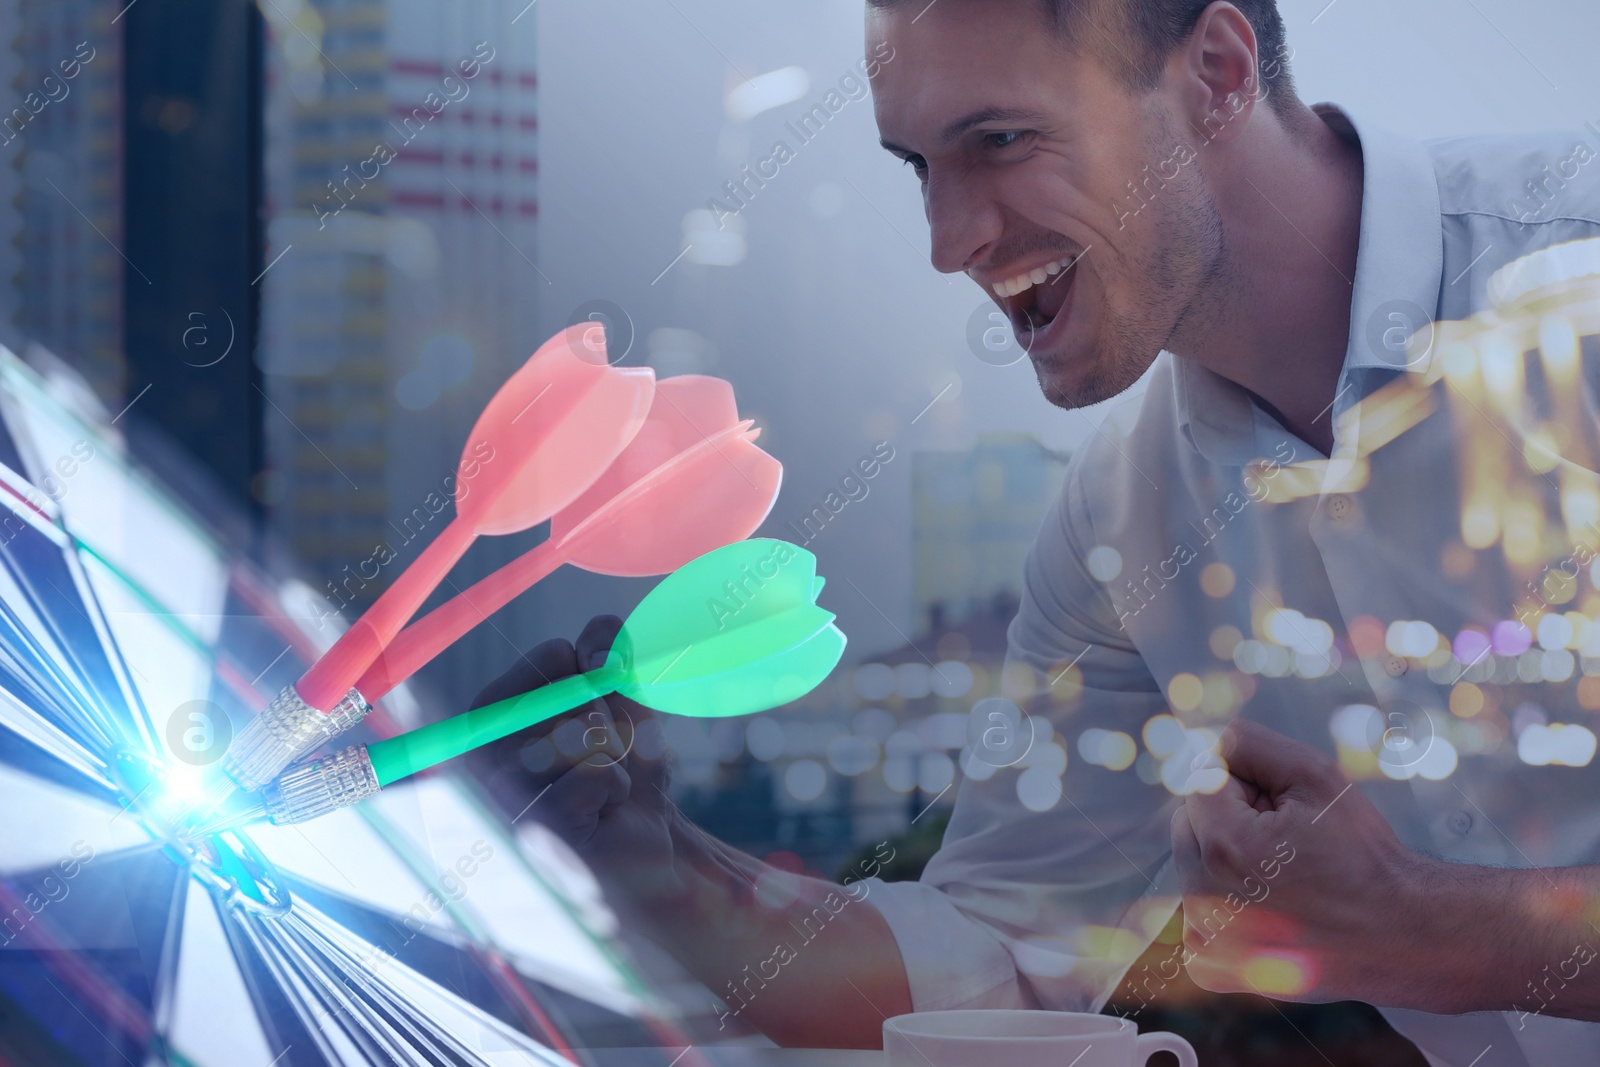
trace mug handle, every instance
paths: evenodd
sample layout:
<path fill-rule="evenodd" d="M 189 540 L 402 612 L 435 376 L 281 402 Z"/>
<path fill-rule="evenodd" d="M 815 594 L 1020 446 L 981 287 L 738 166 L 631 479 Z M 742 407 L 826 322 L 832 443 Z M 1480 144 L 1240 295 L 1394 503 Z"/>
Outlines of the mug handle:
<path fill-rule="evenodd" d="M 1151 1055 L 1160 1051 L 1172 1052 L 1177 1058 L 1181 1067 L 1198 1067 L 1197 1054 L 1189 1042 L 1179 1035 L 1167 1032 L 1159 1032 L 1140 1035 L 1136 1041 L 1137 1062 L 1142 1066 L 1147 1063 Z"/>

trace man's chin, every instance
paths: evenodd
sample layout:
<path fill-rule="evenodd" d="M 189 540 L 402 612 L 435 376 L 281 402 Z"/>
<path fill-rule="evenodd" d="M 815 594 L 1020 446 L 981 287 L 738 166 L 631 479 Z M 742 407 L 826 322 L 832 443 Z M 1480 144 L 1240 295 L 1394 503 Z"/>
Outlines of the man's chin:
<path fill-rule="evenodd" d="M 1034 355 L 1032 361 L 1041 390 L 1046 400 L 1055 406 L 1067 410 L 1077 410 L 1110 400 L 1131 388 L 1154 361 L 1155 355 L 1147 359 L 1115 360 L 1095 352 L 1087 360 L 1070 360 L 1060 355 Z"/>

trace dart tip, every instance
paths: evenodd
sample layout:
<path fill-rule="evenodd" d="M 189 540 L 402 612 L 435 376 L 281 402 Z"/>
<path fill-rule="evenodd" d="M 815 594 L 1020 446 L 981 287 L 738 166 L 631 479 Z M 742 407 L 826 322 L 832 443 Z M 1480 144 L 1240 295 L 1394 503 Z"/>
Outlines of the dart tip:
<path fill-rule="evenodd" d="M 212 836 L 240 828 L 249 824 L 266 820 L 268 816 L 265 804 L 259 797 L 249 796 L 243 803 L 234 805 L 225 811 L 213 810 L 208 817 L 189 821 L 180 832 L 181 836 L 192 839 Z"/>
<path fill-rule="evenodd" d="M 207 784 L 203 794 L 186 805 L 175 821 L 179 836 L 190 839 L 210 836 L 265 819 L 267 815 L 264 801 L 257 795 L 243 791 L 234 781 L 226 777 L 218 777 Z"/>
<path fill-rule="evenodd" d="M 218 777 L 207 783 L 202 793 L 185 804 L 178 817 L 180 822 L 192 825 L 196 820 L 211 817 L 222 809 L 238 790 L 237 784 L 227 777 Z"/>

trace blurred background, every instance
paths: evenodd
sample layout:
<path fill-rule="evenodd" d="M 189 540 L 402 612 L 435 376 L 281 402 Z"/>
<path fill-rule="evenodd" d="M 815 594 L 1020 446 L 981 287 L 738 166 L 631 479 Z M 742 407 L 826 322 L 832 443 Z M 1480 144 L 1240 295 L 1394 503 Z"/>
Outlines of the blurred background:
<path fill-rule="evenodd" d="M 973 284 L 932 271 L 915 178 L 880 149 L 861 70 L 861 0 L 750 4 L 721 0 L 0 0 L 0 340 L 34 364 L 70 366 L 152 466 L 170 465 L 198 508 L 214 500 L 257 554 L 297 566 L 324 600 L 306 609 L 355 615 L 434 533 L 427 497 L 439 492 L 485 399 L 546 336 L 584 318 L 605 323 L 613 358 L 667 375 L 700 371 L 727 378 L 786 471 L 782 495 L 761 534 L 808 544 L 851 646 L 836 676 L 800 704 L 747 720 L 669 722 L 679 802 L 712 832 L 785 866 L 833 875 L 861 848 L 906 832 L 931 851 L 951 801 L 970 706 L 999 692 L 1001 657 L 1023 557 L 1073 450 L 1095 432 L 1101 413 L 1052 410 Z M 1281 0 L 1302 98 L 1337 101 L 1368 121 L 1421 137 L 1566 128 L 1600 147 L 1600 76 L 1588 51 L 1600 36 L 1600 8 L 1585 0 Z M 591 614 L 625 614 L 650 585 L 565 569 L 502 612 L 425 671 L 422 691 L 440 714 L 454 711 L 533 643 L 576 634 Z M 544 538 L 545 529 L 480 543 L 440 592 L 442 598 Z M 1071 751 L 1060 737 L 1037 749 L 1040 768 L 1119 753 Z M 846 494 L 840 481 L 875 454 L 879 473 Z M 380 545 L 396 562 L 373 568 Z"/>

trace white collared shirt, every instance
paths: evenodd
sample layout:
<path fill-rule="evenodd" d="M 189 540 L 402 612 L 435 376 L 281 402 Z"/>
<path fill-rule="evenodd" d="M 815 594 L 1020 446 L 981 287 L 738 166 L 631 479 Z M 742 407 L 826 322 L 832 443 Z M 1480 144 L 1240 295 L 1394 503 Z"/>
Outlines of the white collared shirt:
<path fill-rule="evenodd" d="M 1098 1011 L 1123 981 L 1126 1000 L 1150 977 L 1123 973 L 1163 928 L 1179 900 L 1167 825 L 1178 799 L 1161 780 L 1178 781 L 1204 736 L 1238 713 L 1339 757 L 1408 847 L 1454 862 L 1512 867 L 1600 864 L 1600 766 L 1537 765 L 1553 757 L 1579 763 L 1600 725 L 1578 696 L 1585 665 L 1600 673 L 1600 628 L 1569 617 L 1530 635 L 1513 625 L 1539 561 L 1511 568 L 1499 544 L 1477 551 L 1462 545 L 1466 466 L 1496 452 L 1467 446 L 1460 403 L 1437 402 L 1418 424 L 1357 460 L 1353 444 L 1382 430 L 1362 399 L 1420 365 L 1403 338 L 1429 321 L 1461 320 L 1488 306 L 1487 281 L 1504 264 L 1550 244 L 1600 235 L 1600 132 L 1417 142 L 1361 126 L 1364 192 L 1348 351 L 1334 404 L 1336 442 L 1331 461 L 1287 431 L 1241 388 L 1189 361 L 1163 353 L 1142 396 L 1126 401 L 1073 462 L 1027 562 L 1022 604 L 1009 632 L 1009 685 L 1025 663 L 1041 697 L 1024 716 L 993 700 L 977 706 L 961 786 L 943 846 L 918 882 L 872 884 L 869 898 L 885 916 L 905 960 L 915 1009 L 1019 1006 Z M 1600 1026 L 1558 1018 L 1559 991 L 1543 1013 L 1531 994 L 1502 1011 L 1451 1017 L 1385 1009 L 1389 1021 L 1438 1063 L 1483 1066 L 1600 1063 Z M 1518 454 L 1503 475 L 1505 497 L 1559 510 L 1553 475 L 1531 471 Z M 1600 613 L 1596 585 L 1560 543 L 1542 545 L 1542 566 L 1578 569 L 1577 596 L 1540 614 Z M 1584 342 L 1586 388 L 1574 402 L 1593 438 L 1600 352 Z M 1346 113 L 1324 104 L 1317 111 L 1344 136 L 1358 136 Z M 1584 685 L 1584 703 L 1600 708 L 1600 677 Z"/>

